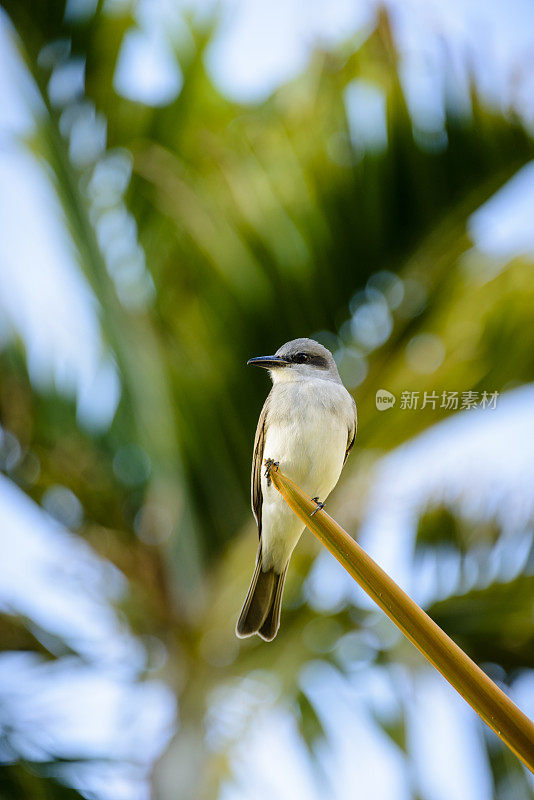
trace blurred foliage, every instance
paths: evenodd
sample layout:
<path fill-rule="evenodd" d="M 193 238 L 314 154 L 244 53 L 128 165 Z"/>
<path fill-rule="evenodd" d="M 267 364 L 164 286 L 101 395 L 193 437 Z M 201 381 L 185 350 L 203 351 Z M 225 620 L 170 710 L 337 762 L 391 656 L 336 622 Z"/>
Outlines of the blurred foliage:
<path fill-rule="evenodd" d="M 484 588 L 476 588 L 464 594 L 452 595 L 445 600 L 433 603 L 427 611 L 444 630 L 454 631 L 456 641 L 477 663 L 492 662 L 498 663 L 507 671 L 529 667 L 534 663 L 534 632 L 532 628 L 532 598 L 534 594 L 534 575 L 522 575 L 505 583 L 495 582 Z"/>
<path fill-rule="evenodd" d="M 53 778 L 53 771 L 47 770 L 43 764 L 32 764 L 25 762 L 19 764 L 3 766 L 0 772 L 0 796 L 15 800 L 27 800 L 31 798 L 35 800 L 80 800 L 83 796 L 72 788 L 64 785 Z"/>
<path fill-rule="evenodd" d="M 219 94 L 206 75 L 203 57 L 216 22 L 172 39 L 185 81 L 178 98 L 164 107 L 150 107 L 118 96 L 112 85 L 122 37 L 134 24 L 128 11 L 106 12 L 102 1 L 87 19 L 69 20 L 62 1 L 2 0 L 43 103 L 30 148 L 49 165 L 82 269 L 98 303 L 104 340 L 118 366 L 122 384 L 121 404 L 110 428 L 98 434 L 79 427 L 74 401 L 31 385 L 21 342 L 11 343 L 0 355 L 0 420 L 18 439 L 28 459 L 39 459 L 37 477 L 23 460 L 9 475 L 38 503 L 48 487 L 60 484 L 71 490 L 83 505 L 84 519 L 77 533 L 126 574 L 130 589 L 122 607 L 135 633 L 159 636 L 170 654 L 162 675 L 175 689 L 180 706 L 180 731 L 154 777 L 155 796 L 167 800 L 180 784 L 180 798 L 212 798 L 231 773 L 232 750 L 249 723 L 215 749 L 204 741 L 214 693 L 231 697 L 243 676 L 269 670 L 279 696 L 291 702 L 311 757 L 325 734 L 320 716 L 299 683 L 300 670 L 314 658 L 346 670 L 339 653 L 343 637 L 376 624 L 373 614 L 348 606 L 325 615 L 307 605 L 302 587 L 317 552 L 313 543 L 303 540 L 291 564 L 281 633 L 269 648 L 254 641 L 238 643 L 232 632 L 256 546 L 249 508 L 248 477 L 255 424 L 268 386 L 244 368 L 249 356 L 268 353 L 292 337 L 317 334 L 338 351 L 348 387 L 356 389 L 360 423 L 359 439 L 340 488 L 355 503 L 365 495 L 369 461 L 452 413 L 445 409 L 375 413 L 375 392 L 386 385 L 391 391 L 500 390 L 534 379 L 534 349 L 532 264 L 518 258 L 491 281 L 481 277 L 487 265 L 472 247 L 467 231 L 467 218 L 534 154 L 533 143 L 515 116 L 484 108 L 472 88 L 470 112 L 461 112 L 448 99 L 441 145 L 413 130 L 399 78 L 398 59 L 386 14 L 379 13 L 375 29 L 362 44 L 349 41 L 336 53 L 316 51 L 305 72 L 260 105 L 241 107 Z M 531 576 L 522 575 L 440 599 L 429 612 L 478 661 L 497 663 L 506 671 L 532 667 Z M 143 284 L 127 296 L 117 283 L 103 229 L 123 200 L 95 198 L 91 183 L 96 164 L 116 156 L 133 170 L 123 203 L 134 222 L 133 238 L 147 256 Z M 361 354 L 348 322 L 371 277 L 385 270 L 402 278 L 405 298 L 392 312 L 392 331 L 387 341 Z M 388 146 L 361 152 L 352 140 L 344 103 L 344 91 L 354 79 L 371 81 L 385 94 Z M 439 554 L 445 544 L 464 557 L 473 545 L 474 528 L 448 511 L 421 520 L 418 545 Z M 61 797 L 64 789 L 20 763 L 5 768 L 1 786 L 4 797 Z M 52 71 L 80 56 L 85 62 L 85 93 L 62 105 L 51 102 L 48 89 Z M 85 114 L 107 129 L 107 147 L 90 158 L 73 157 L 72 122 Z M 441 338 L 447 356 L 431 373 L 411 370 L 405 348 L 421 332 Z M 396 643 L 372 650 L 362 661 L 420 669 L 421 663 Z M 43 650 L 22 620 L 5 619 L 4 649 Z M 407 750 L 403 719 L 380 723 L 394 741 Z M 351 382 L 353 354 L 366 365 L 367 377 Z M 126 450 L 131 478 L 117 470 L 117 452 Z M 341 522 L 356 534 L 358 509 Z M 498 772 L 502 751 L 492 743 L 492 768 Z M 521 772 L 510 766 L 515 782 L 528 792 Z M 490 544 L 499 533 L 489 528 L 479 534 Z"/>

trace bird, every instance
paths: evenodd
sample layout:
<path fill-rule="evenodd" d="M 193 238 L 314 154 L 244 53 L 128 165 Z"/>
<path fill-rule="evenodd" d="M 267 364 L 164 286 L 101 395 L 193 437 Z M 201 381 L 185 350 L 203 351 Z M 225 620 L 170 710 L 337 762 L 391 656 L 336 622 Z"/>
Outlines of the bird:
<path fill-rule="evenodd" d="M 312 497 L 320 509 L 337 482 L 356 438 L 357 414 L 355 400 L 342 383 L 334 358 L 328 349 L 313 339 L 299 338 L 282 345 L 274 355 L 251 358 L 246 364 L 268 369 L 273 385 L 261 411 L 254 440 L 251 482 L 252 509 L 258 528 L 259 542 L 254 573 L 236 628 L 237 637 L 242 638 L 256 634 L 266 641 L 273 641 L 279 629 L 283 587 L 291 555 L 305 528 L 300 519 L 294 514 L 270 480 L 265 464 L 277 463 L 281 471 Z"/>

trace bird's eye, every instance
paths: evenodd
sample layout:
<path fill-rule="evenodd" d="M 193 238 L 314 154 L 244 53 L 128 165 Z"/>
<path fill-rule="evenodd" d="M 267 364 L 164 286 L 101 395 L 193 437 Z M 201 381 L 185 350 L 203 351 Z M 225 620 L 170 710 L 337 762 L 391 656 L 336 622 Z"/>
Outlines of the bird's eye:
<path fill-rule="evenodd" d="M 297 353 L 294 357 L 294 361 L 297 363 L 303 363 L 307 361 L 309 356 L 305 353 Z"/>

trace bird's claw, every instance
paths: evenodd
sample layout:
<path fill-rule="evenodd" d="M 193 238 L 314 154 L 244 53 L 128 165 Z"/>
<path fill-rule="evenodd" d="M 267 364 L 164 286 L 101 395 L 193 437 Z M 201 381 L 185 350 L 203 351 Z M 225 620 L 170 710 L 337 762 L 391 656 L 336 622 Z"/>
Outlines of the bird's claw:
<path fill-rule="evenodd" d="M 320 501 L 318 497 L 315 497 L 311 499 L 316 503 L 317 507 L 316 508 L 310 515 L 311 516 L 315 515 L 318 511 L 324 509 L 325 503 Z"/>
<path fill-rule="evenodd" d="M 264 464 L 266 468 L 265 471 L 265 476 L 267 480 L 267 485 L 270 486 L 271 482 L 270 472 L 273 467 L 279 468 L 279 462 L 275 461 L 271 458 L 264 460 Z"/>

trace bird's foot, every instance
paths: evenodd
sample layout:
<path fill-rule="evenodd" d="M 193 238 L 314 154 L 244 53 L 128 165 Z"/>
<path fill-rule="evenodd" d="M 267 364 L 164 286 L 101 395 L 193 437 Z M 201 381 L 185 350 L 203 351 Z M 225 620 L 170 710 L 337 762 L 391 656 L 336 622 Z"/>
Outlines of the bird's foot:
<path fill-rule="evenodd" d="M 317 507 L 310 515 L 311 516 L 315 515 L 318 511 L 324 509 L 325 503 L 326 502 L 321 502 L 318 497 L 315 497 L 311 499 L 316 503 Z"/>
<path fill-rule="evenodd" d="M 270 486 L 271 482 L 270 472 L 273 467 L 279 468 L 279 462 L 275 461 L 271 458 L 264 460 L 264 464 L 266 468 L 265 471 L 265 476 L 267 479 L 267 485 Z"/>

